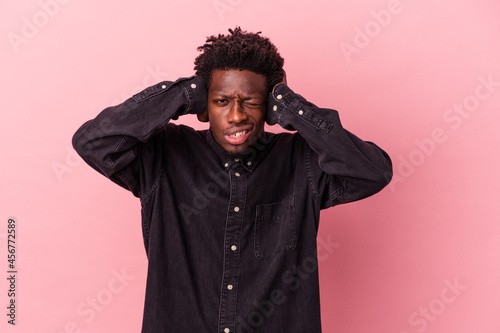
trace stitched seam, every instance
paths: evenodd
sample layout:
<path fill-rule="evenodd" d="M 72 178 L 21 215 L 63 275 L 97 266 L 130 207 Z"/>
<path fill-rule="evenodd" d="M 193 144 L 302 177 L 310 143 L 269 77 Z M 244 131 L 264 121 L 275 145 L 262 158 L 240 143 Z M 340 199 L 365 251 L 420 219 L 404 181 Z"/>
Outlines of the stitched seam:
<path fill-rule="evenodd" d="M 134 95 L 133 96 L 134 99 L 138 104 L 147 100 L 151 98 L 159 95 L 169 90 L 170 87 L 178 81 L 173 82 L 163 81 L 155 85 L 147 88 L 140 92 Z M 167 87 L 165 88 L 157 88 L 163 85 L 167 85 Z"/>
<path fill-rule="evenodd" d="M 116 170 L 116 164 L 112 162 L 111 155 L 115 153 L 122 147 L 125 142 L 127 138 L 126 136 L 122 136 L 121 140 L 120 141 L 117 145 L 113 152 L 107 156 L 107 159 L 108 163 L 111 167 L 113 173 L 115 173 L 117 178 L 118 178 L 130 186 L 131 189 L 137 189 L 137 184 L 123 173 Z"/>
<path fill-rule="evenodd" d="M 347 191 L 347 186 L 344 181 L 342 187 L 338 189 L 329 195 L 330 200 L 334 201 L 336 199 L 341 195 Z"/>
<path fill-rule="evenodd" d="M 265 251 L 263 243 L 257 240 L 261 238 L 257 236 L 262 234 L 263 231 L 257 231 L 262 229 L 262 224 L 269 223 L 277 223 L 272 219 L 264 219 L 256 216 L 255 222 L 254 245 L 254 252 L 256 257 L 260 260 L 266 260 L 271 259 L 281 254 L 289 252 L 295 249 L 298 243 L 297 236 L 297 228 L 295 212 L 295 193 L 291 194 L 292 203 L 289 202 L 290 200 L 269 204 L 257 205 L 256 210 L 259 206 L 261 207 L 271 205 L 278 205 L 286 206 L 286 212 L 281 217 L 281 221 L 285 215 L 291 211 L 292 217 L 292 221 L 291 225 L 293 236 L 293 242 L 289 245 L 277 250 L 273 251 Z M 257 251 L 257 248 L 261 249 L 261 251 Z M 271 252 L 273 253 L 266 253 Z"/>
<path fill-rule="evenodd" d="M 126 139 L 126 136 L 122 136 L 121 140 L 120 140 L 115 148 L 112 153 L 107 155 L 108 164 L 110 165 L 113 172 L 114 174 L 116 171 L 116 167 L 115 163 L 112 162 L 111 158 L 111 154 L 113 154 L 117 152 L 123 145 Z"/>
<path fill-rule="evenodd" d="M 313 199 L 319 204 L 321 204 L 319 196 L 319 194 L 315 192 L 312 179 L 312 174 L 310 164 L 310 149 L 311 149 L 306 143 L 305 156 L 307 174 L 309 182 L 309 186 L 313 195 Z"/>
<path fill-rule="evenodd" d="M 191 110 L 191 104 L 192 106 L 189 90 L 185 85 L 181 83 L 181 87 L 183 88 L 184 92 L 185 93 L 187 98 L 188 104 L 186 111 L 186 113 L 189 113 Z"/>
<path fill-rule="evenodd" d="M 285 98 L 282 103 L 273 96 L 274 100 L 279 104 L 280 104 L 293 115 L 297 116 L 302 119 L 307 123 L 311 125 L 315 128 L 322 131 L 329 132 L 333 128 L 333 124 L 332 124 L 321 118 L 314 115 L 313 112 L 309 111 L 307 105 L 303 105 L 299 102 L 295 103 L 293 101 L 289 101 Z M 298 104 L 298 109 L 305 110 L 307 109 L 310 115 L 301 116 L 293 112 L 292 109 L 285 105 L 285 101 L 291 105 Z M 281 120 L 281 114 L 278 115 L 278 120 Z M 318 125 L 314 121 L 317 119 Z M 322 124 L 326 124 L 323 127 Z"/>
<path fill-rule="evenodd" d="M 146 235 L 148 239 L 148 245 L 149 247 L 150 238 L 150 234 L 149 229 L 145 220 L 146 220 L 146 216 L 145 218 L 143 203 L 141 201 L 141 223 L 144 229 Z M 149 253 L 149 248 L 148 251 Z"/>
<path fill-rule="evenodd" d="M 143 197 L 142 195 L 141 197 L 144 202 L 147 202 L 158 188 L 159 188 L 161 177 L 162 179 L 163 173 L 163 169 L 161 169 L 153 185 L 150 190 L 145 193 Z"/>

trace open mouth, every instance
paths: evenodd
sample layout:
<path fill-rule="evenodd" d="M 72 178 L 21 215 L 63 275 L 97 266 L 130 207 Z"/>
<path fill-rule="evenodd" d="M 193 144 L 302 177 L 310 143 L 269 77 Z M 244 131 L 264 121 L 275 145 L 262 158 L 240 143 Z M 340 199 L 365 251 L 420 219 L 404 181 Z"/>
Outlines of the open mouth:
<path fill-rule="evenodd" d="M 235 145 L 239 145 L 244 143 L 248 138 L 250 134 L 250 130 L 240 130 L 242 131 L 235 132 L 230 135 L 224 135 L 225 140 L 229 143 Z"/>

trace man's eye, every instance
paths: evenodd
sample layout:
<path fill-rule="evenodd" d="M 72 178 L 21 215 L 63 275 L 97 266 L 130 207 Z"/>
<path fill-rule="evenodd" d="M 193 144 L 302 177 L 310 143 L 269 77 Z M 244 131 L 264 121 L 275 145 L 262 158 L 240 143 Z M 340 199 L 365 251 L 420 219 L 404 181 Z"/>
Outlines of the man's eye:
<path fill-rule="evenodd" d="M 216 102 L 214 103 L 219 104 L 224 104 L 228 101 L 225 99 L 218 99 L 214 101 Z"/>
<path fill-rule="evenodd" d="M 261 103 L 247 102 L 245 102 L 244 105 L 252 108 L 261 107 L 262 105 Z"/>

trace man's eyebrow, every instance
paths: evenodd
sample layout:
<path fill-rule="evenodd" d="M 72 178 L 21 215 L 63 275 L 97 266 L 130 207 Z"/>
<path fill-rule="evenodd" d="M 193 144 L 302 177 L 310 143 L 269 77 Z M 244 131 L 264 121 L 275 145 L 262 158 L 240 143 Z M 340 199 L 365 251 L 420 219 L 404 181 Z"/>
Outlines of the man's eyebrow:
<path fill-rule="evenodd" d="M 213 95 L 219 98 L 223 98 L 228 99 L 234 98 L 234 95 L 228 95 L 224 93 L 215 91 L 217 92 L 213 92 Z M 245 100 L 251 100 L 255 99 L 256 100 L 260 100 L 264 101 L 265 99 L 260 97 L 259 98 L 257 94 L 255 95 L 250 95 L 242 99 Z"/>

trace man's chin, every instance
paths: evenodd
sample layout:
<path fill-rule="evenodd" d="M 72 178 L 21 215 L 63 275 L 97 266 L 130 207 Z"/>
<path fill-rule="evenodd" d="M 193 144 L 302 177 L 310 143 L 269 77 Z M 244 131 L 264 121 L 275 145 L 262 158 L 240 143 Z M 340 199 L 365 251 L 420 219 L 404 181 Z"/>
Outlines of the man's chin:
<path fill-rule="evenodd" d="M 230 158 L 239 158 L 243 157 L 248 154 L 249 149 L 249 145 L 245 144 L 245 145 L 232 146 L 227 148 L 224 148 L 225 151 Z"/>

